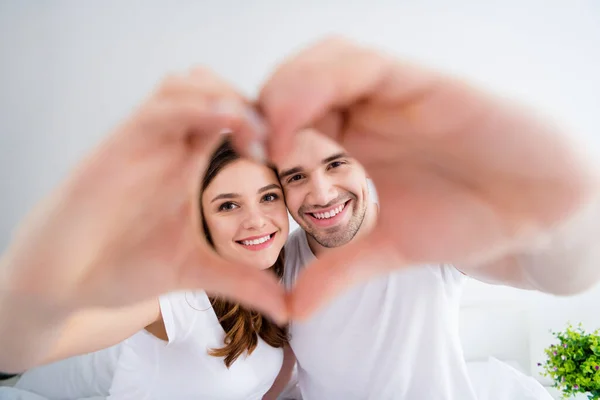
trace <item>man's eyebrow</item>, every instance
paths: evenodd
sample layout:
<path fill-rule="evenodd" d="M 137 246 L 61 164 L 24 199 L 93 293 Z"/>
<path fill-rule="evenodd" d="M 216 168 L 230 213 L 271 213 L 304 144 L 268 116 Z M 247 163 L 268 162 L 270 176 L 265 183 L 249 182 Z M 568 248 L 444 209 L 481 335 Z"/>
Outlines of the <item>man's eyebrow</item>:
<path fill-rule="evenodd" d="M 303 171 L 303 167 L 297 166 L 295 167 L 281 171 L 279 174 L 279 178 L 282 179 L 288 176 L 299 173 Z M 344 152 L 340 152 L 326 158 L 321 161 L 322 164 L 327 164 L 335 160 L 342 158 L 348 157 L 348 154 Z"/>
<path fill-rule="evenodd" d="M 293 168 L 281 171 L 279 174 L 279 178 L 282 179 L 283 179 L 288 176 L 296 174 L 300 172 L 302 172 L 302 168 L 298 166 Z"/>
<path fill-rule="evenodd" d="M 326 164 L 331 162 L 335 160 L 340 158 L 344 158 L 348 157 L 348 154 L 344 152 L 340 152 L 340 153 L 335 154 L 326 158 L 322 160 L 322 164 Z"/>

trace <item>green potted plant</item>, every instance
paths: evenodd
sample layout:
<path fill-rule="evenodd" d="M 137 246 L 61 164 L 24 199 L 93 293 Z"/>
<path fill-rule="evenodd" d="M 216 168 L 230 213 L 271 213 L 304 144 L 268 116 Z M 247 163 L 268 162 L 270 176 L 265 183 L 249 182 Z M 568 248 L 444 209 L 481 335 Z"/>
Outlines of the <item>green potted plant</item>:
<path fill-rule="evenodd" d="M 600 329 L 590 333 L 586 333 L 581 324 L 576 329 L 569 323 L 565 330 L 560 332 L 550 332 L 558 341 L 544 350 L 547 357 L 545 363 L 538 363 L 543 369 L 542 375 L 553 379 L 555 388 L 562 392 L 564 399 L 581 394 L 587 395 L 588 399 L 600 400 Z"/>

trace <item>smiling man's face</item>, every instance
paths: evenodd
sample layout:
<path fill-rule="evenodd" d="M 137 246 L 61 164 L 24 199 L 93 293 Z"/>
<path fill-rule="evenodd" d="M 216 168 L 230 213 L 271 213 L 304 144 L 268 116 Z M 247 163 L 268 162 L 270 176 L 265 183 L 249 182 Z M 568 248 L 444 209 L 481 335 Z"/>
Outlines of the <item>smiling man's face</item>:
<path fill-rule="evenodd" d="M 369 198 L 367 176 L 362 166 L 334 142 L 320 135 L 315 130 L 306 130 L 295 136 L 293 149 L 285 161 L 276 166 L 283 187 L 287 206 L 292 217 L 307 233 L 313 249 L 315 244 L 324 248 L 332 248 L 342 246 L 354 238 L 362 225 L 367 211 Z"/>

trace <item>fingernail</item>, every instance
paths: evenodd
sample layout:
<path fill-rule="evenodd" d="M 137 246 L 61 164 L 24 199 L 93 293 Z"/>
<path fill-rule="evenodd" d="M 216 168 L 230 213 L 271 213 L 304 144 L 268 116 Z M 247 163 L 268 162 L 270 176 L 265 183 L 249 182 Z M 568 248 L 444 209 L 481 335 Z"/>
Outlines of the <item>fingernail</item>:
<path fill-rule="evenodd" d="M 260 140 L 254 139 L 249 145 L 248 151 L 248 155 L 255 161 L 262 164 L 266 163 L 266 152 L 264 147 L 264 143 Z"/>
<path fill-rule="evenodd" d="M 267 135 L 267 126 L 263 119 L 254 108 L 247 107 L 244 111 L 246 118 L 249 122 L 256 134 L 258 139 L 264 140 Z"/>

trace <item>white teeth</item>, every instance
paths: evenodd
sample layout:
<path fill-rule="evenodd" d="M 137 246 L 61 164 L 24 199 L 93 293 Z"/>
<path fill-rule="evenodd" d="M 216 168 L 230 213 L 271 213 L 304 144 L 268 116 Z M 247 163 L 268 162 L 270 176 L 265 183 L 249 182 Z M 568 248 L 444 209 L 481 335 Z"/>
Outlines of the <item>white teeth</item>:
<path fill-rule="evenodd" d="M 318 219 L 326 219 L 331 218 L 338 214 L 344 209 L 345 205 L 346 204 L 342 204 L 334 209 L 326 212 L 318 213 L 312 213 L 313 217 L 314 216 Z"/>
<path fill-rule="evenodd" d="M 271 236 L 272 235 L 267 235 L 265 236 L 257 239 L 251 240 L 247 240 L 241 241 L 242 244 L 247 246 L 256 245 L 263 243 L 269 240 Z"/>

